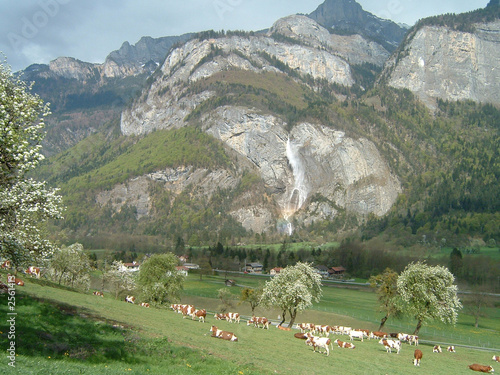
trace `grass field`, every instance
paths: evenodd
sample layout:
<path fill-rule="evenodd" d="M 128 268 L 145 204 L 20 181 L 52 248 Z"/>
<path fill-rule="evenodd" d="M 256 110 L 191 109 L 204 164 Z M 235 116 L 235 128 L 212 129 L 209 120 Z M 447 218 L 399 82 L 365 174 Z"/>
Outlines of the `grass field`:
<path fill-rule="evenodd" d="M 362 342 L 356 341 L 356 350 L 333 349 L 329 357 L 314 352 L 300 340 L 293 338 L 293 332 L 280 331 L 273 327 L 269 330 L 256 329 L 245 324 L 233 324 L 217 321 L 210 314 L 205 324 L 187 319 L 167 309 L 147 309 L 116 300 L 108 295 L 102 298 L 69 290 L 61 289 L 28 280 L 24 288 L 16 288 L 16 369 L 9 368 L 7 356 L 3 356 L 0 365 L 2 373 L 45 374 L 147 374 L 272 374 L 466 374 L 471 372 L 466 366 L 472 363 L 493 364 L 491 357 L 498 352 L 457 347 L 457 353 L 432 354 L 431 343 L 419 345 L 424 354 L 420 369 L 411 364 L 414 347 L 404 344 L 400 354 L 389 354 L 374 340 Z M 341 324 L 373 329 L 378 316 L 373 306 L 375 294 L 359 289 L 324 288 L 324 298 L 320 304 L 300 315 L 298 320 L 326 324 Z M 190 278 L 186 284 L 187 295 L 182 300 L 213 311 L 219 302 L 212 298 L 196 296 L 194 292 L 210 294 L 223 286 L 218 277 L 205 277 L 201 284 L 198 278 Z M 455 329 L 445 326 L 448 332 L 458 330 L 473 338 L 490 336 L 492 348 L 499 348 L 499 315 L 484 320 L 485 328 L 473 329 L 467 320 L 460 322 Z M 7 300 L 4 294 L 0 299 L 0 330 L 1 346 L 7 349 Z M 210 337 L 209 329 L 212 323 L 239 336 L 239 343 L 228 342 Z M 235 300 L 234 311 L 249 314 L 248 304 L 237 305 Z M 237 281 L 242 284 L 259 283 L 257 278 L 245 277 Z M 258 309 L 257 314 L 276 318 L 277 312 Z M 440 325 L 425 327 L 440 330 Z M 337 309 L 340 313 L 323 311 Z M 425 333 L 422 338 L 432 341 Z M 235 294 L 239 287 L 232 287 Z"/>

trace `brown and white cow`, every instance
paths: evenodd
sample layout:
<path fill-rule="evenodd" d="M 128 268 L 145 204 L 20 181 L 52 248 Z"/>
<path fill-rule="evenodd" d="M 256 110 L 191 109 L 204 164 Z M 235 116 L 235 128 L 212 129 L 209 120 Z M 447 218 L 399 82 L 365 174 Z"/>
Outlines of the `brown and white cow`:
<path fill-rule="evenodd" d="M 188 316 L 192 316 L 193 312 L 195 311 L 195 307 L 192 305 L 182 305 L 180 309 L 184 319 L 185 318 Z"/>
<path fill-rule="evenodd" d="M 275 327 L 281 330 L 287 331 L 291 331 L 291 328 L 287 327 L 284 327 L 280 325 L 278 325 Z"/>
<path fill-rule="evenodd" d="M 450 352 L 455 353 L 456 351 L 455 352 L 455 347 L 453 346 L 448 346 L 447 348 L 447 352 Z"/>
<path fill-rule="evenodd" d="M 240 322 L 240 314 L 238 313 L 234 313 L 230 312 L 225 314 L 226 316 L 226 320 L 231 323 L 236 322 L 239 324 Z"/>
<path fill-rule="evenodd" d="M 260 325 L 262 325 L 262 328 L 265 329 L 269 329 L 269 322 L 267 318 L 263 317 L 257 317 L 253 316 L 248 320 L 247 325 L 251 325 L 252 323 L 255 327 L 259 328 Z"/>
<path fill-rule="evenodd" d="M 7 260 L 3 262 L 1 266 L 2 269 L 10 269 L 11 267 L 11 261 L 9 260 Z"/>
<path fill-rule="evenodd" d="M 193 311 L 191 315 L 193 320 L 195 320 L 197 317 L 199 321 L 200 322 L 205 322 L 206 315 L 206 311 L 207 310 L 203 309 L 200 310 L 197 309 Z"/>
<path fill-rule="evenodd" d="M 150 308 L 150 304 L 146 302 L 141 302 L 139 306 L 147 308 Z"/>
<path fill-rule="evenodd" d="M 469 368 L 470 369 L 475 371 L 487 373 L 491 373 L 495 371 L 494 370 L 492 367 L 493 366 L 486 366 L 478 364 L 473 364 L 468 366 Z"/>
<path fill-rule="evenodd" d="M 397 354 L 399 354 L 401 347 L 401 342 L 398 340 L 385 339 L 381 339 L 378 344 L 382 344 L 385 348 L 388 353 L 392 353 L 392 349 L 396 349 L 397 350 Z"/>
<path fill-rule="evenodd" d="M 338 339 L 334 341 L 338 346 L 340 348 L 355 349 L 355 345 L 349 342 L 344 342 Z"/>
<path fill-rule="evenodd" d="M 298 327 L 301 331 L 303 334 L 306 330 L 309 331 L 314 331 L 315 329 L 315 324 L 311 323 L 301 323 L 297 325 Z"/>
<path fill-rule="evenodd" d="M 363 343 L 363 339 L 365 334 L 363 331 L 351 330 L 349 333 L 349 337 L 352 342 L 354 338 L 359 338 Z"/>
<path fill-rule="evenodd" d="M 309 337 L 304 333 L 295 333 L 294 336 L 295 338 L 307 340 L 306 339 Z"/>
<path fill-rule="evenodd" d="M 420 366 L 420 362 L 423 356 L 423 354 L 421 350 L 417 349 L 414 352 L 414 365 L 416 366 Z"/>
<path fill-rule="evenodd" d="M 93 295 L 103 297 L 103 292 L 99 291 L 95 291 L 94 290 Z"/>
<path fill-rule="evenodd" d="M 500 356 L 493 356 L 493 361 L 500 362 Z"/>
<path fill-rule="evenodd" d="M 306 345 L 314 346 L 313 347 L 313 351 L 315 352 L 317 347 L 318 348 L 324 348 L 326 352 L 327 356 L 329 356 L 329 348 L 331 344 L 331 339 L 326 337 L 312 336 L 313 337 L 309 337 L 306 341 Z"/>
<path fill-rule="evenodd" d="M 433 353 L 442 353 L 442 347 L 441 349 L 440 345 L 435 345 L 433 348 Z"/>
<path fill-rule="evenodd" d="M 135 298 L 136 297 L 127 295 L 125 299 L 126 302 L 129 303 L 135 304 Z"/>
<path fill-rule="evenodd" d="M 385 332 L 378 331 L 374 331 L 370 333 L 370 337 L 373 338 L 387 338 L 388 336 L 389 335 Z"/>
<path fill-rule="evenodd" d="M 332 327 L 328 325 L 315 325 L 314 330 L 316 333 L 321 334 L 325 336 L 329 336 L 331 331 L 332 331 Z"/>
<path fill-rule="evenodd" d="M 238 341 L 238 339 L 236 335 L 234 335 L 234 333 L 218 329 L 216 326 L 212 326 L 210 331 L 212 332 L 212 337 L 214 337 L 229 341 L 233 341 L 234 342 Z"/>
<path fill-rule="evenodd" d="M 17 278 L 13 275 L 8 274 L 7 276 L 7 280 L 8 284 L 14 284 L 18 286 L 24 286 L 24 281 L 21 279 Z"/>
<path fill-rule="evenodd" d="M 214 316 L 215 319 L 218 320 L 227 320 L 227 315 L 225 314 L 220 313 L 216 313 Z"/>
<path fill-rule="evenodd" d="M 419 337 L 416 335 L 408 335 L 407 339 L 410 345 L 415 344 L 417 347 L 419 343 Z"/>
<path fill-rule="evenodd" d="M 40 268 L 32 266 L 30 266 L 25 272 L 26 274 L 36 277 L 38 280 L 40 277 Z"/>

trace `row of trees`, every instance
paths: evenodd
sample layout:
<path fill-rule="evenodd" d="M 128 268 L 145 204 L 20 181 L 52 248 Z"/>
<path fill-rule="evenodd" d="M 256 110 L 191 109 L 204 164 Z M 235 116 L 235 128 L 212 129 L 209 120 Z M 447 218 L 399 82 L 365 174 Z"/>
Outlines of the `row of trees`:
<path fill-rule="evenodd" d="M 463 307 L 457 296 L 457 287 L 454 283 L 455 279 L 453 275 L 445 266 L 430 266 L 421 262 L 416 262 L 408 265 L 400 275 L 388 268 L 381 274 L 370 278 L 371 285 L 376 288 L 379 297 L 380 309 L 384 314 L 379 327 L 379 332 L 390 317 L 395 318 L 406 315 L 416 318 L 417 323 L 414 333 L 416 336 L 424 323 L 430 320 L 440 320 L 445 323 L 456 324 L 459 310 Z"/>

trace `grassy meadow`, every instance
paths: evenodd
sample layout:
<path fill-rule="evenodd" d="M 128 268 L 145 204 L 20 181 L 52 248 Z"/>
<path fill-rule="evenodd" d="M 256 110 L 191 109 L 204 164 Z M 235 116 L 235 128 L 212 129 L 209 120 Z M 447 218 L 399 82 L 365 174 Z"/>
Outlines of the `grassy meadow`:
<path fill-rule="evenodd" d="M 94 295 L 56 287 L 45 282 L 27 279 L 25 286 L 16 288 L 16 369 L 9 367 L 7 357 L 3 356 L 0 366 L 2 373 L 45 374 L 183 374 L 192 373 L 217 374 L 466 374 L 471 372 L 467 367 L 470 363 L 493 364 L 491 357 L 500 351 L 500 317 L 498 309 L 489 312 L 490 317 L 481 319 L 479 329 L 474 329 L 471 320 L 465 314 L 455 328 L 435 323 L 424 327 L 420 335 L 424 341 L 419 347 L 425 353 L 419 369 L 411 364 L 414 347 L 404 344 L 400 354 L 388 353 L 374 340 L 356 341 L 356 350 L 334 348 L 329 357 L 316 353 L 301 340 L 295 339 L 292 332 L 285 332 L 272 327 L 268 330 L 257 329 L 246 325 L 244 320 L 239 325 L 216 321 L 210 313 L 205 324 L 187 319 L 169 309 L 144 308 L 114 299 L 108 292 L 103 299 Z M 347 325 L 360 328 L 377 329 L 379 314 L 376 310 L 376 294 L 361 288 L 354 289 L 325 287 L 322 301 L 313 308 L 299 315 L 298 322 Z M 189 276 L 182 301 L 214 312 L 220 302 L 212 297 L 223 286 L 221 277 L 209 277 Z M 459 344 L 460 339 L 446 338 L 451 333 L 462 334 L 464 338 L 471 337 L 474 341 L 489 340 L 489 347 L 498 351 L 479 350 L 459 346 L 456 353 L 432 354 L 432 345 L 436 342 Z M 7 295 L 0 296 L 0 330 L 1 346 L 7 349 Z M 239 338 L 239 342 L 228 342 L 210 337 L 209 329 L 212 324 L 235 333 Z M 266 279 L 247 276 L 236 278 L 238 285 L 256 286 Z M 413 328 L 413 321 L 389 322 L 386 331 L 401 331 L 401 325 L 408 324 Z M 234 300 L 233 310 L 249 316 L 249 306 Z M 278 312 L 257 308 L 256 314 L 276 320 Z M 239 286 L 229 288 L 236 298 L 240 290 Z"/>

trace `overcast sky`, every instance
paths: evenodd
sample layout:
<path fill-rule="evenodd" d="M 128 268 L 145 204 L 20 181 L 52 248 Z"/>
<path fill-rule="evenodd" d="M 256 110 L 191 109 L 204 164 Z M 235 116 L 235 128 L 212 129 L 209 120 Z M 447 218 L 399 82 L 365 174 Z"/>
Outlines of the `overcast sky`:
<path fill-rule="evenodd" d="M 87 62 L 102 63 L 110 52 L 119 48 L 124 41 L 134 44 L 143 36 L 157 37 L 178 35 L 212 29 L 217 30 L 259 30 L 270 27 L 278 18 L 297 13 L 308 14 L 315 10 L 324 0 L 142 0 L 0 0 L 0 50 L 5 56 L 13 71 L 21 70 L 34 63 L 47 63 L 60 56 L 70 56 Z M 357 0 L 364 9 L 382 18 L 388 18 L 394 21 L 413 25 L 419 18 L 446 13 L 460 13 L 485 7 L 490 0 Z"/>

